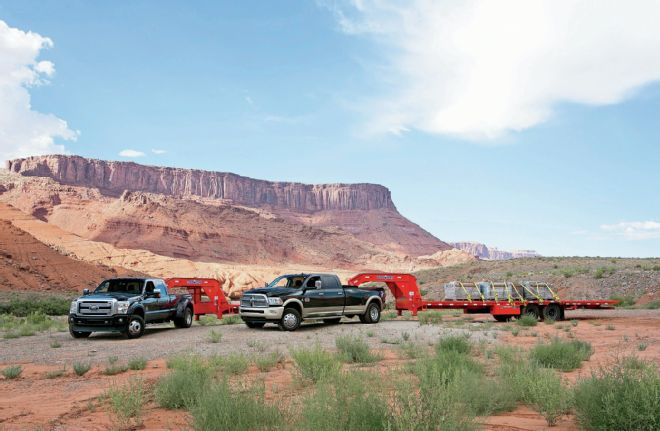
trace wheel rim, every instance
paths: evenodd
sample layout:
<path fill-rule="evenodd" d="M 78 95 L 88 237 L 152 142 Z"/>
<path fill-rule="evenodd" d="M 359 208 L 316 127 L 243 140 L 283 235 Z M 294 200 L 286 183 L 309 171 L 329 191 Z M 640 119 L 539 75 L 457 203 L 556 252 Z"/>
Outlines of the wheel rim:
<path fill-rule="evenodd" d="M 188 308 L 186 311 L 186 316 L 185 321 L 187 325 L 191 325 L 192 321 L 192 314 Z"/>
<path fill-rule="evenodd" d="M 283 318 L 283 326 L 288 329 L 292 329 L 296 327 L 298 320 L 296 316 L 292 313 L 287 313 Z"/>
<path fill-rule="evenodd" d="M 379 312 L 378 307 L 374 306 L 373 305 L 370 309 L 370 316 L 371 320 L 377 320 L 379 316 Z"/>
<path fill-rule="evenodd" d="M 137 320 L 132 320 L 129 325 L 128 329 L 131 335 L 136 335 L 140 333 L 142 324 Z"/>

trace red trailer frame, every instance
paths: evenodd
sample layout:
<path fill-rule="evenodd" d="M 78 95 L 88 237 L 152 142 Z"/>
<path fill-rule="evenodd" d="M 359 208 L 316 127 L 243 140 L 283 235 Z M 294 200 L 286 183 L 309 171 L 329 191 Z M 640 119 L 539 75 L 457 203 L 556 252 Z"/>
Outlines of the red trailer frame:
<path fill-rule="evenodd" d="M 405 310 L 416 316 L 418 312 L 430 309 L 462 309 L 466 314 L 489 313 L 499 320 L 505 320 L 510 317 L 527 313 L 536 314 L 540 319 L 545 315 L 544 310 L 555 307 L 547 307 L 554 303 L 562 312 L 557 320 L 564 320 L 564 310 L 585 309 L 610 309 L 619 302 L 615 300 L 561 300 L 557 299 L 549 300 L 542 299 L 518 300 L 475 300 L 471 299 L 461 300 L 427 301 L 423 299 L 417 284 L 416 277 L 410 274 L 392 273 L 361 273 L 348 280 L 349 285 L 358 287 L 363 284 L 372 282 L 383 283 L 387 285 L 395 299 L 395 307 L 399 316 Z"/>
<path fill-rule="evenodd" d="M 234 314 L 238 312 L 239 305 L 228 301 L 218 280 L 207 278 L 171 278 L 165 280 L 167 285 L 168 289 L 181 288 L 185 288 L 192 296 L 195 320 L 199 320 L 199 315 L 210 314 L 215 314 L 220 320 L 224 314 Z"/>

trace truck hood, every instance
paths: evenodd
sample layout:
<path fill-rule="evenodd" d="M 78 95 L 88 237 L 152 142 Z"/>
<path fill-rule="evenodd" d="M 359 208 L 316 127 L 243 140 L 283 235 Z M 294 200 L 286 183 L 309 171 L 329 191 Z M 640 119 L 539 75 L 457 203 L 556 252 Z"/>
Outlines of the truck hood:
<path fill-rule="evenodd" d="M 301 289 L 291 288 L 275 287 L 277 288 L 261 288 L 253 289 L 243 292 L 245 294 L 263 294 L 269 297 L 277 297 L 286 295 L 290 295 L 300 290 Z"/>
<path fill-rule="evenodd" d="M 78 300 L 110 300 L 115 299 L 119 301 L 125 301 L 133 299 L 139 297 L 133 294 L 117 293 L 90 293 L 92 294 L 85 295 L 78 298 Z"/>

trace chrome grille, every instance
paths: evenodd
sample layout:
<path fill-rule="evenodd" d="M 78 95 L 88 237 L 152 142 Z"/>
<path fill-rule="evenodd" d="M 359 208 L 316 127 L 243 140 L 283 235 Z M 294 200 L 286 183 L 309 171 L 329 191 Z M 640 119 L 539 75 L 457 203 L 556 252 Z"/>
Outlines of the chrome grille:
<path fill-rule="evenodd" d="M 78 304 L 78 314 L 86 316 L 111 316 L 113 313 L 113 301 L 80 301 Z"/>
<path fill-rule="evenodd" d="M 263 307 L 268 307 L 268 303 L 266 295 L 262 294 L 244 294 L 241 298 L 240 306 L 248 308 Z"/>

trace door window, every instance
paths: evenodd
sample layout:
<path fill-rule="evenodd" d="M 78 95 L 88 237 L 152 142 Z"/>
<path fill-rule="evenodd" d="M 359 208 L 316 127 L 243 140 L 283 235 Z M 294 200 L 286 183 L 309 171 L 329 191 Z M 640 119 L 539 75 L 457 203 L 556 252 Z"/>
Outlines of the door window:
<path fill-rule="evenodd" d="M 308 279 L 305 285 L 308 288 L 315 288 L 315 282 L 321 278 L 318 276 L 313 276 Z"/>
<path fill-rule="evenodd" d="M 336 277 L 323 275 L 321 277 L 322 285 L 322 289 L 340 289 L 341 287 L 338 283 Z"/>
<path fill-rule="evenodd" d="M 167 294 L 166 286 L 164 282 L 162 281 L 156 281 L 154 291 L 156 292 L 160 292 L 160 297 L 162 298 L 166 296 Z"/>

